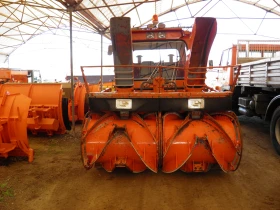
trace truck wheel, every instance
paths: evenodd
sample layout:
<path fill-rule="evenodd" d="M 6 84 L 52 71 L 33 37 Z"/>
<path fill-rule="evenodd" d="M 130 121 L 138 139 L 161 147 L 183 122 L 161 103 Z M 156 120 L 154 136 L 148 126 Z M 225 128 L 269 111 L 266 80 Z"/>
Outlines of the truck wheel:
<path fill-rule="evenodd" d="M 274 148 L 276 152 L 280 155 L 280 107 L 278 107 L 274 112 L 271 120 L 270 129 L 270 137 Z"/>

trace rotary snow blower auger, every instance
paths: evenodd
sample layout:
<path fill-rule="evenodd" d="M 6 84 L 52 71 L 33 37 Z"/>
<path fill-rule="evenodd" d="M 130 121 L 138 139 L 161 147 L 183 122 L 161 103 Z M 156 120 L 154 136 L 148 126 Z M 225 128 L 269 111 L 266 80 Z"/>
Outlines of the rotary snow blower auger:
<path fill-rule="evenodd" d="M 49 135 L 58 134 L 64 134 L 66 131 L 66 125 L 68 118 L 68 114 L 67 109 L 68 103 L 63 104 L 62 93 L 62 85 L 60 84 L 44 83 L 46 84 L 40 83 L 33 84 L 27 83 L 5 83 L 0 88 L 0 97 L 6 92 L 13 93 L 20 93 L 31 98 L 31 101 L 28 114 L 27 121 L 27 129 L 31 131 L 33 134 L 37 134 L 39 132 L 44 132 Z M 65 106 L 67 112 L 63 112 L 63 105 Z"/>
<path fill-rule="evenodd" d="M 0 157 L 6 158 L 9 156 L 27 156 L 29 162 L 32 162 L 34 153 L 33 150 L 29 146 L 27 135 L 27 117 L 29 108 L 31 101 L 31 99 L 21 94 L 10 94 L 6 92 L 3 96 L 0 97 Z"/>
<path fill-rule="evenodd" d="M 87 87 L 90 111 L 84 122 L 81 143 L 82 156 L 84 166 L 88 169 L 94 166 L 101 166 L 110 173 L 116 167 L 125 167 L 136 173 L 149 169 L 156 172 L 161 168 L 165 173 L 170 173 L 179 169 L 186 172 L 207 172 L 211 167 L 217 165 L 225 172 L 237 170 L 240 162 L 242 153 L 242 142 L 239 123 L 235 114 L 230 111 L 232 90 L 220 92 L 209 87 L 205 84 L 206 68 L 208 57 L 217 29 L 217 24 L 215 18 L 196 18 L 192 32 L 182 30 L 182 28 L 165 28 L 164 24 L 157 24 L 156 20 L 145 29 L 130 29 L 130 18 L 111 18 L 111 35 L 115 69 L 115 91 L 109 92 L 89 92 Z M 85 68 L 90 67 L 82 67 L 82 74 Z"/>

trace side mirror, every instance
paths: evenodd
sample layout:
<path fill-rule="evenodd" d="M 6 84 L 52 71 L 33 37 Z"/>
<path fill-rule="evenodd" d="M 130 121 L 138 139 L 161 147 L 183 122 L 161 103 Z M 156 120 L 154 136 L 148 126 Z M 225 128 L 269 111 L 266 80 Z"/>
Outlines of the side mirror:
<path fill-rule="evenodd" d="M 109 45 L 108 48 L 108 55 L 112 55 L 113 53 L 112 45 Z"/>

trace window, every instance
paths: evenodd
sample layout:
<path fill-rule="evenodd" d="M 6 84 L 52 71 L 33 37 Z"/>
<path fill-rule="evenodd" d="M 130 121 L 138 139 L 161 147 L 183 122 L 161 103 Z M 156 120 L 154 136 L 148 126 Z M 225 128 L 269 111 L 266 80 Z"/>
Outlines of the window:
<path fill-rule="evenodd" d="M 140 64 L 146 66 L 152 66 L 150 67 L 144 67 L 135 71 L 134 78 L 148 78 L 152 76 L 154 77 L 158 75 L 158 70 L 157 66 L 161 65 L 162 66 L 170 66 L 170 68 L 163 69 L 163 77 L 167 79 L 173 79 L 176 77 L 183 77 L 183 71 L 175 70 L 177 69 L 171 68 L 178 66 L 183 67 L 186 61 L 186 55 L 187 49 L 186 44 L 182 41 L 149 41 L 145 42 L 137 42 L 133 43 L 133 64 Z"/>

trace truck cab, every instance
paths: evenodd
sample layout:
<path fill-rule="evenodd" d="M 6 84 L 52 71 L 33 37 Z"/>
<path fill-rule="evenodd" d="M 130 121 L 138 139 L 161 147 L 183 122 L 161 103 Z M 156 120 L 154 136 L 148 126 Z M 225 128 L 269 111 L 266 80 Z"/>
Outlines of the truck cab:
<path fill-rule="evenodd" d="M 270 122 L 270 134 L 272 143 L 275 150 L 280 156 L 280 86 L 280 42 L 276 40 L 239 40 L 232 48 L 228 49 L 223 52 L 221 61 L 231 65 L 240 64 L 241 66 L 233 96 L 233 110 L 239 114 L 249 116 L 247 117 L 257 116 L 265 120 Z M 231 83 L 233 78 L 237 71 L 235 70 L 230 70 L 231 74 L 227 74 L 227 80 Z"/>

